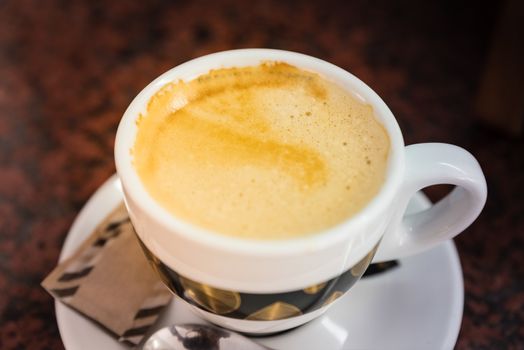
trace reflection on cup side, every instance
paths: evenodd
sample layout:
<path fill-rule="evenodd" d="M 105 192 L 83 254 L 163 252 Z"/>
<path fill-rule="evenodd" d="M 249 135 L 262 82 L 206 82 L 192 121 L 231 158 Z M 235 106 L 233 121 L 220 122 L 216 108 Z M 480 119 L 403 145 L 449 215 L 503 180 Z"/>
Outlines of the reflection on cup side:
<path fill-rule="evenodd" d="M 146 256 L 151 265 L 171 291 L 187 302 L 203 310 L 219 315 L 236 319 L 264 321 L 285 319 L 305 314 L 323 307 L 333 302 L 351 288 L 362 276 L 369 265 L 376 251 L 378 244 L 361 260 L 342 274 L 330 280 L 299 290 L 277 293 L 244 293 L 216 288 L 192 280 L 177 273 L 162 262 L 139 240 Z"/>

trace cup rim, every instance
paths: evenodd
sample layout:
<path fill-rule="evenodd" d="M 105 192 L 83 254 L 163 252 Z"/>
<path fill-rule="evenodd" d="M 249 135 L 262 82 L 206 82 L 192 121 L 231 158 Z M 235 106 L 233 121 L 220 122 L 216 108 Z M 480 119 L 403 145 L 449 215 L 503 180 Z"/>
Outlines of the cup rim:
<path fill-rule="evenodd" d="M 286 255 L 302 254 L 307 251 L 322 249 L 344 241 L 363 230 L 380 214 L 388 213 L 387 209 L 394 198 L 404 172 L 404 141 L 396 119 L 383 100 L 368 86 L 354 75 L 335 65 L 314 57 L 291 51 L 255 48 L 223 51 L 196 58 L 174 67 L 162 74 L 145 87 L 133 100 L 125 111 L 117 129 L 114 153 L 117 172 L 126 195 L 132 197 L 142 210 L 167 229 L 175 238 L 178 234 L 191 241 L 225 251 L 255 256 Z M 158 203 L 151 197 L 142 183 L 132 164 L 131 150 L 134 144 L 137 129 L 136 120 L 147 104 L 151 96 L 167 83 L 178 79 L 191 80 L 213 69 L 235 66 L 252 66 L 265 61 L 278 61 L 285 62 L 303 69 L 311 70 L 332 81 L 341 84 L 361 99 L 372 105 L 376 116 L 387 131 L 390 139 L 390 151 L 385 181 L 379 191 L 369 203 L 357 213 L 337 225 L 321 231 L 296 238 L 282 239 L 253 239 L 228 236 L 193 224 L 176 217 Z"/>

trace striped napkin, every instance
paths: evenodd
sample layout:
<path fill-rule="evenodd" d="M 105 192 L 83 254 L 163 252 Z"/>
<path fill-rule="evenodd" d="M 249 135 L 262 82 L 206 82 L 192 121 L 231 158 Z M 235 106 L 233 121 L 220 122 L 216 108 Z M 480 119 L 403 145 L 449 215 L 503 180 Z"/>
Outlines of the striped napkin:
<path fill-rule="evenodd" d="M 158 318 L 161 312 L 171 301 L 172 294 L 163 284 L 148 263 L 141 249 L 124 206 L 120 205 L 102 222 L 72 256 L 58 265 L 41 284 L 52 296 L 88 317 L 108 330 L 120 341 L 135 347 Z"/>

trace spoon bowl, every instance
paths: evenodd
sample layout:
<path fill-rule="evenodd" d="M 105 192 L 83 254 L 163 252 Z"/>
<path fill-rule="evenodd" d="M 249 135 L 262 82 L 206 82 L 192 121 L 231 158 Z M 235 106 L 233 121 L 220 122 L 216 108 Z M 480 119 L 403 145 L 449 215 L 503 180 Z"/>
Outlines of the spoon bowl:
<path fill-rule="evenodd" d="M 163 328 L 154 333 L 145 343 L 142 349 L 145 350 L 238 350 L 267 350 L 270 349 L 257 343 L 237 333 L 216 326 L 199 324 L 180 324 Z"/>

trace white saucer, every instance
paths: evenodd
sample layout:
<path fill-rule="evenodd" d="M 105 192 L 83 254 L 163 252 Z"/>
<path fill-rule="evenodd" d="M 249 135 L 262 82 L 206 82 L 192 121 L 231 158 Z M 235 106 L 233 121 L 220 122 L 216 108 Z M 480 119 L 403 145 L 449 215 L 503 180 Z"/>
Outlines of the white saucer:
<path fill-rule="evenodd" d="M 461 266 L 456 249 L 452 241 L 448 241 L 429 251 L 400 261 L 400 267 L 376 276 L 366 278 L 359 282 L 322 317 L 294 330 L 276 336 L 254 339 L 258 342 L 276 349 L 452 349 L 458 336 L 462 317 L 464 292 Z M 55 303 L 58 326 L 66 350 L 92 349 L 123 350 L 128 349 L 97 325 L 61 303 Z M 118 177 L 113 176 L 91 197 L 76 219 L 67 237 L 60 256 L 61 261 L 70 255 L 103 218 L 122 200 Z M 189 310 L 183 302 L 175 298 L 156 325 L 155 329 L 174 323 L 205 323 Z M 421 192 L 415 196 L 410 204 L 410 211 L 420 210 L 430 205 L 426 197 Z"/>

